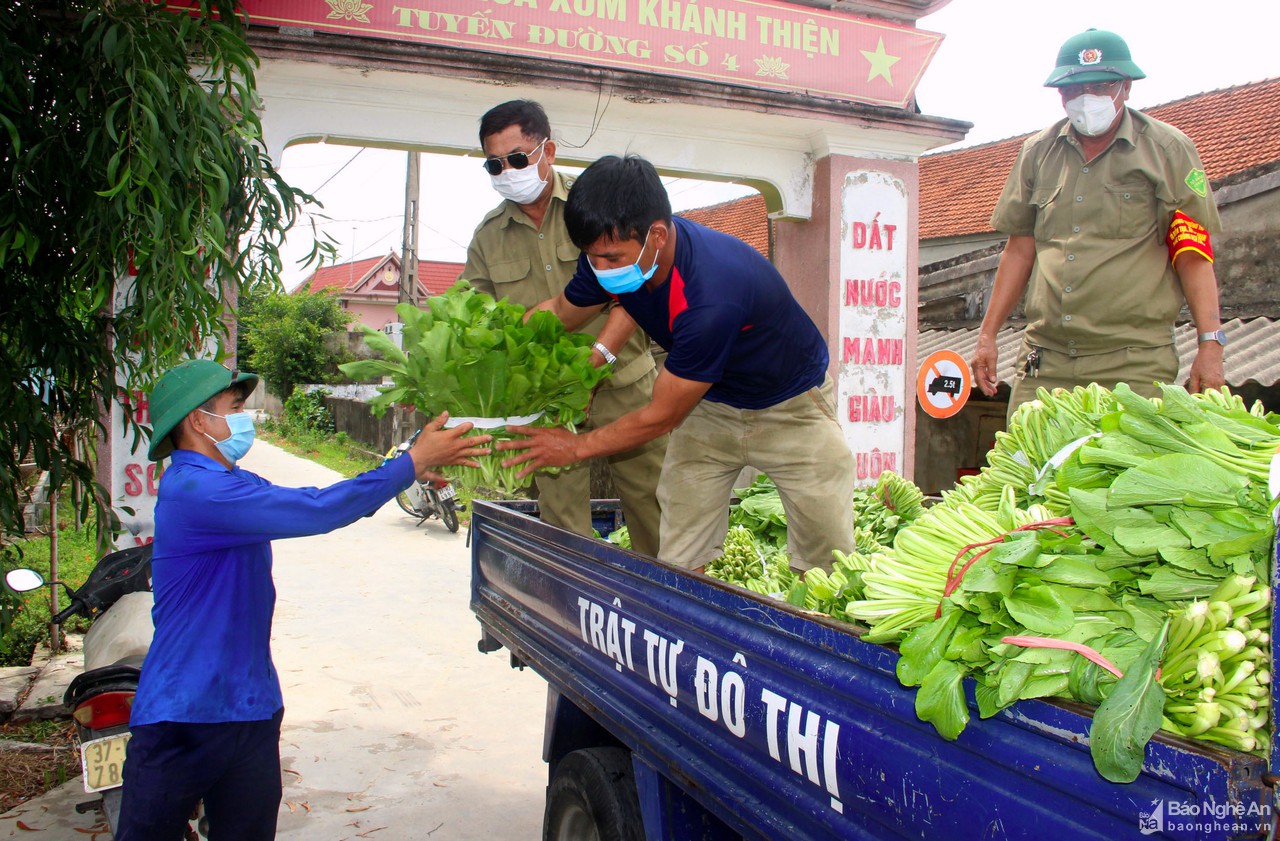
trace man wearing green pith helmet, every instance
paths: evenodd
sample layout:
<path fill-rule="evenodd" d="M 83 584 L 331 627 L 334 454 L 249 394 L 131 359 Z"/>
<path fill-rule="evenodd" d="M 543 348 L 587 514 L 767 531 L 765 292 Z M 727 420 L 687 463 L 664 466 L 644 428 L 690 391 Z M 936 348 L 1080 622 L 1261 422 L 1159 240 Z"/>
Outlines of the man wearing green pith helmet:
<path fill-rule="evenodd" d="M 1094 28 L 1066 40 L 1045 85 L 1059 90 L 1066 117 L 1024 142 L 992 217 L 992 227 L 1008 235 L 972 362 L 976 382 L 989 397 L 998 389 L 996 335 L 1025 291 L 1027 326 L 1017 361 L 1009 411 L 1034 398 L 1037 388 L 1071 387 L 1095 382 L 1110 387 L 1124 381 L 1141 394 L 1156 395 L 1155 382 L 1172 383 L 1179 367 L 1172 331 L 1184 299 L 1199 336 L 1199 349 L 1189 373 L 1189 387 L 1195 391 L 1222 386 L 1225 337 L 1221 329 L 1210 233 L 1222 229 L 1203 166 L 1192 142 L 1177 129 L 1126 106 L 1133 81 L 1145 78 L 1121 36 Z"/>
<path fill-rule="evenodd" d="M 281 793 L 279 738 L 284 703 L 269 647 L 275 598 L 271 543 L 275 539 L 323 534 L 371 514 L 413 482 L 441 478 L 434 467 L 449 464 L 477 466 L 472 457 L 488 453 L 489 435 L 469 436 L 470 424 L 443 430 L 446 412 L 428 424 L 405 454 L 375 469 L 323 489 L 279 487 L 236 464 L 255 442 L 254 422 L 243 405 L 258 383 L 257 375 L 231 371 L 213 360 L 188 360 L 167 371 L 149 394 L 153 424 L 147 456 L 153 461 L 170 460 L 159 488 L 152 569 L 154 637 L 143 665 L 130 715 L 131 738 L 125 763 L 122 808 L 115 835 L 116 841 L 150 841 L 182 838 L 194 806 L 203 800 L 212 838 L 264 841 L 274 838 Z"/>

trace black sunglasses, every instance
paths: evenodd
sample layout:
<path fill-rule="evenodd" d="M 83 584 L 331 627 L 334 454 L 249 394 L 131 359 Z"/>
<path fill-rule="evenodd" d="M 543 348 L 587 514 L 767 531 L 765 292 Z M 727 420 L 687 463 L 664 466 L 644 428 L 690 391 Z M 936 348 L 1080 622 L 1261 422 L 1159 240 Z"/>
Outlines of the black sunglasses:
<path fill-rule="evenodd" d="M 545 138 L 532 152 L 528 153 L 516 151 L 505 156 L 490 157 L 485 160 L 482 165 L 491 176 L 499 176 L 504 168 L 503 162 L 506 161 L 506 165 L 515 170 L 522 170 L 530 165 L 530 156 L 539 152 L 547 141 Z"/>

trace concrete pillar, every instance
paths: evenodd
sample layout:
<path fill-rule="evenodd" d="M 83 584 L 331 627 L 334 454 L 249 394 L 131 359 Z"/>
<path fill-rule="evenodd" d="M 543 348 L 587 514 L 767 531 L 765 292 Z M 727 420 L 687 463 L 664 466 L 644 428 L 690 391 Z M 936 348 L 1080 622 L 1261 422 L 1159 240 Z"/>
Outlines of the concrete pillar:
<path fill-rule="evenodd" d="M 833 154 L 817 160 L 814 171 L 812 214 L 806 221 L 783 220 L 776 225 L 774 262 L 828 341 L 839 419 L 855 458 L 860 485 L 872 484 L 884 469 L 910 477 L 914 470 L 916 338 L 918 177 L 916 163 Z"/>

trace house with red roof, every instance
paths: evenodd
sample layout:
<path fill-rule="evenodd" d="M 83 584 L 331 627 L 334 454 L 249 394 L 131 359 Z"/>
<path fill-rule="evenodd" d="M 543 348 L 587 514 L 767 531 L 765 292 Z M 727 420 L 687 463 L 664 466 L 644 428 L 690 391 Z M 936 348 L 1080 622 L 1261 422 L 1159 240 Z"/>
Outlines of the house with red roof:
<path fill-rule="evenodd" d="M 391 253 L 384 256 L 320 267 L 294 289 L 294 293 L 327 291 L 336 296 L 342 308 L 350 313 L 349 330 L 360 324 L 378 330 L 397 320 L 394 309 L 399 300 L 401 266 L 399 254 Z M 418 301 L 446 291 L 455 283 L 464 266 L 458 262 L 418 261 Z"/>
<path fill-rule="evenodd" d="M 1224 362 L 1228 385 L 1249 400 L 1261 399 L 1272 411 L 1280 407 L 1280 236 L 1280 77 L 1199 94 L 1139 111 L 1178 127 L 1196 144 L 1212 186 L 1224 230 L 1213 238 L 1224 330 L 1229 338 Z M 971 358 L 1005 238 L 990 227 L 990 218 L 1017 153 L 1029 134 L 920 158 L 918 358 L 943 349 L 955 350 L 965 359 Z M 944 422 L 917 413 L 916 481 L 927 491 L 955 482 L 955 469 L 976 466 L 1003 422 L 1022 326 L 1020 307 L 997 337 L 1001 396 L 990 402 L 975 391 L 964 411 Z M 1182 365 L 1178 381 L 1184 380 L 1197 346 L 1195 332 L 1186 310 L 1174 334 Z"/>

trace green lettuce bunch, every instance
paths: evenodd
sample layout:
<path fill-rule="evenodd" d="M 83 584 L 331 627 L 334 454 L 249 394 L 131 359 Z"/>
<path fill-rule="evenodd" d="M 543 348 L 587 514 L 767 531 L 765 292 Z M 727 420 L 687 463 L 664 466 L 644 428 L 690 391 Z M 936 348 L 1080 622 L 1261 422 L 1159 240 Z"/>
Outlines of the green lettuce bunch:
<path fill-rule="evenodd" d="M 445 293 L 428 299 L 423 309 L 401 303 L 395 310 L 403 325 L 403 351 L 381 332 L 364 327 L 367 344 L 383 357 L 344 364 L 340 370 L 354 379 L 391 378 L 369 405 L 377 416 L 394 404 L 410 404 L 430 416 L 446 411 L 453 417 L 510 418 L 541 414 L 531 425 L 572 427 L 583 420 L 594 387 L 610 374 L 608 367 L 597 368 L 591 364 L 591 336 L 569 332 L 552 312 L 535 311 L 525 319 L 525 309 L 504 299 L 499 301 L 460 282 Z M 520 468 L 503 468 L 500 463 L 512 454 L 498 451 L 479 459 L 481 469 L 450 467 L 448 474 L 465 483 L 508 497 L 529 481 L 516 478 Z M 514 437 L 500 428 L 487 430 L 497 439 Z"/>

